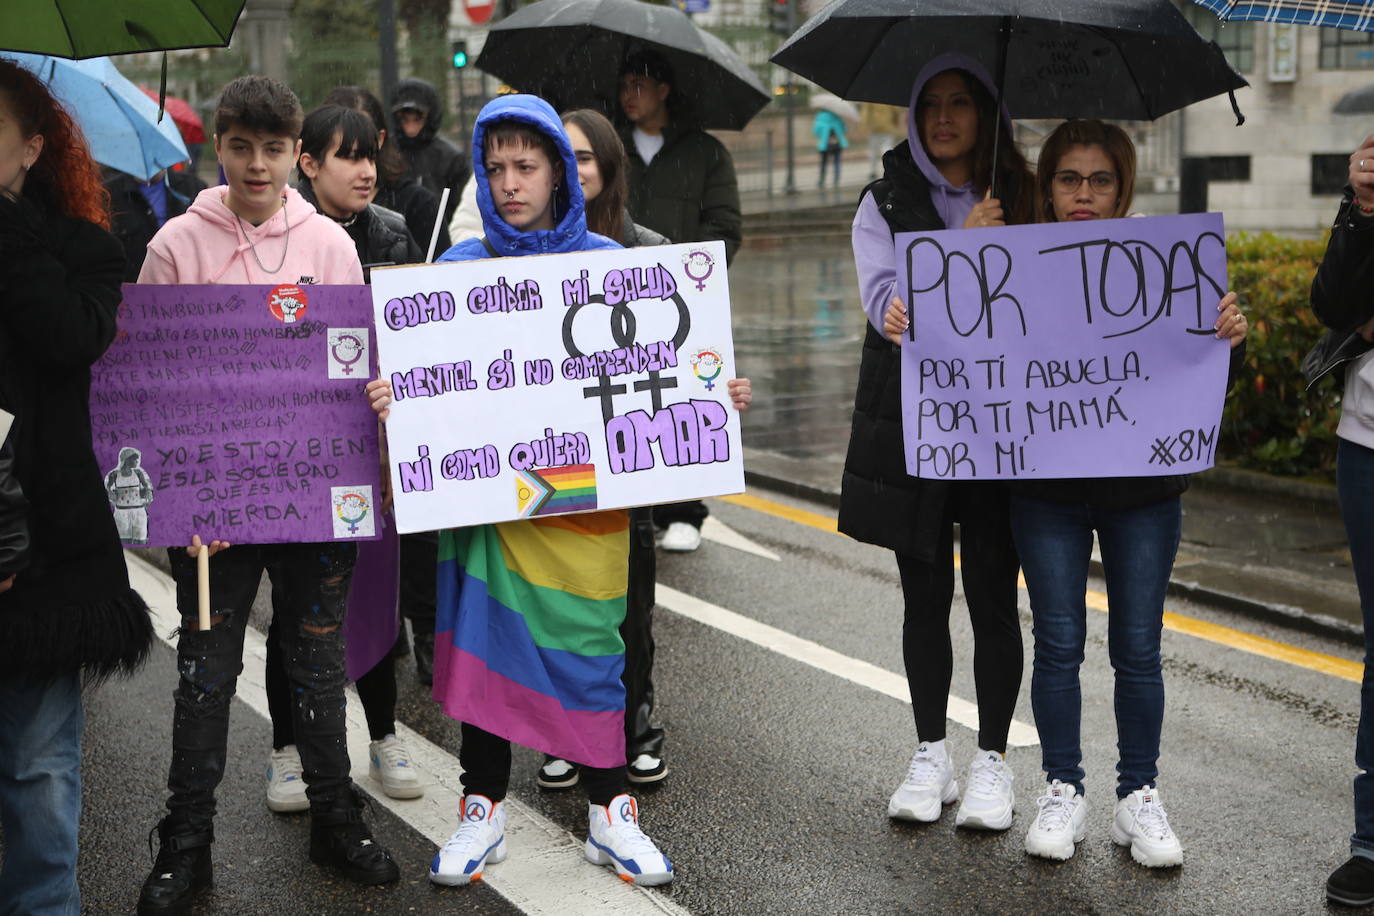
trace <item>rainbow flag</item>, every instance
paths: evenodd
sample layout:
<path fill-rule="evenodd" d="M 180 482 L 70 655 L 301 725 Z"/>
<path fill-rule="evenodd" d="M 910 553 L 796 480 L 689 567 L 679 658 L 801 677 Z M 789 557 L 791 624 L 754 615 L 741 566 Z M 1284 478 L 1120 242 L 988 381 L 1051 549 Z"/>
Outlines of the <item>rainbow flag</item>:
<path fill-rule="evenodd" d="M 522 518 L 589 511 L 597 509 L 595 465 L 586 464 L 552 468 L 517 471 L 516 484 L 519 513 Z"/>
<path fill-rule="evenodd" d="M 622 766 L 625 762 L 623 669 L 625 648 L 618 631 L 626 612 L 629 537 L 627 513 L 617 510 L 525 520 L 444 531 L 440 533 L 433 696 L 451 717 L 534 749 L 592 767 Z"/>

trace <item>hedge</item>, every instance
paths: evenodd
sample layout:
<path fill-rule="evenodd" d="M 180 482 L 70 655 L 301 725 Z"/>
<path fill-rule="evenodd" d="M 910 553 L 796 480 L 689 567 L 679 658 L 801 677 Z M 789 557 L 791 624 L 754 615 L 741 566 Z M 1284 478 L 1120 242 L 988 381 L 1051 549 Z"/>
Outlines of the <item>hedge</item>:
<path fill-rule="evenodd" d="M 1325 379 L 1318 389 L 1309 394 L 1300 367 L 1302 358 L 1326 330 L 1311 313 L 1310 300 L 1311 281 L 1324 252 L 1327 239 L 1303 240 L 1265 234 L 1236 233 L 1229 238 L 1227 251 L 1231 284 L 1250 323 L 1245 369 L 1228 397 L 1218 449 L 1220 460 L 1279 475 L 1333 479 L 1337 428 L 1340 408 L 1339 385 Z"/>

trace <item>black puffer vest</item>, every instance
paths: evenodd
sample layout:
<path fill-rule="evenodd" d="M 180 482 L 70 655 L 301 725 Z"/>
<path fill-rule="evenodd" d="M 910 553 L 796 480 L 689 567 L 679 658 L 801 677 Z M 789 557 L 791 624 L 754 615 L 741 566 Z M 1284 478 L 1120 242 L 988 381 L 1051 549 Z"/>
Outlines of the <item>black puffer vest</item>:
<path fill-rule="evenodd" d="M 951 496 L 957 487 L 958 512 L 1006 513 L 1006 489 L 997 482 L 960 482 L 915 478 L 906 473 L 902 428 L 900 348 L 885 339 L 869 324 L 864 342 L 850 438 L 842 481 L 839 530 L 849 536 L 931 563 L 939 535 L 950 519 Z M 937 231 L 946 228 L 932 202 L 928 184 L 913 161 L 907 141 L 884 154 L 885 176 L 866 187 L 863 194 L 871 195 L 892 232 Z"/>

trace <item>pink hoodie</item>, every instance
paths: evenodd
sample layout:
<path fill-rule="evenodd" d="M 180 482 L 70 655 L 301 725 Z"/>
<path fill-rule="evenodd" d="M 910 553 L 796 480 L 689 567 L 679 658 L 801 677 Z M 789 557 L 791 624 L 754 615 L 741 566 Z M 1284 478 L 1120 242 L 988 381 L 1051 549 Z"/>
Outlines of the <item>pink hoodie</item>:
<path fill-rule="evenodd" d="M 294 189 L 284 189 L 285 206 L 257 228 L 239 220 L 223 201 L 228 189 L 220 185 L 201 191 L 185 214 L 168 221 L 149 244 L 138 282 L 148 284 L 362 284 L 363 276 L 355 245 L 344 229 L 319 212 Z"/>

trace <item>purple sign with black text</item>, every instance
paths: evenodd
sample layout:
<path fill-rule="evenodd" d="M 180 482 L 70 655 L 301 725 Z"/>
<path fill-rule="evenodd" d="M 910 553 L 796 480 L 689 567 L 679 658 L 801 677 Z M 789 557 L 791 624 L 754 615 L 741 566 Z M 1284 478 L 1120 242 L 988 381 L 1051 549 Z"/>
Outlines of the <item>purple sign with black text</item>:
<path fill-rule="evenodd" d="M 908 472 L 916 477 L 952 479 L 1075 478 L 1188 474 L 1212 467 L 1227 379 L 1229 343 L 1214 336 L 1219 304 L 1227 289 L 1225 238 L 1220 213 L 901 234 L 897 235 L 897 293 L 908 305 L 911 324 L 901 346 L 903 431 Z"/>
<path fill-rule="evenodd" d="M 381 489 L 377 423 L 362 390 L 377 371 L 371 324 L 371 295 L 367 286 L 287 286 L 182 285 L 124 285 L 116 339 L 92 371 L 91 414 L 95 449 L 119 533 L 125 545 L 172 546 L 189 544 L 193 535 L 239 543 L 278 543 L 376 539 Z"/>

